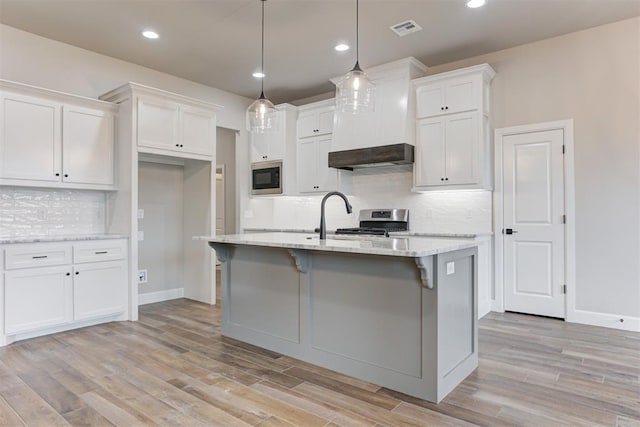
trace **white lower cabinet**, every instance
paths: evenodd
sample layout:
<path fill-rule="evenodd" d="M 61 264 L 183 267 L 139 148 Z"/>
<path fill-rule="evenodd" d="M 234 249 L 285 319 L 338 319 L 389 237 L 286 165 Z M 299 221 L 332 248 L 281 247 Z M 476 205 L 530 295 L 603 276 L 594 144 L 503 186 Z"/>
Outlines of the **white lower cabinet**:
<path fill-rule="evenodd" d="M 5 333 L 8 335 L 56 326 L 70 322 L 72 318 L 72 289 L 71 266 L 59 266 L 55 267 L 33 268 L 5 272 Z"/>
<path fill-rule="evenodd" d="M 14 340 L 87 325 L 86 321 L 109 321 L 127 312 L 128 289 L 126 240 L 114 239 L 101 241 L 57 243 L 41 243 L 8 245 L 4 251 L 4 300 L 2 306 L 4 327 L 0 334 L 0 345 Z M 53 256 L 59 253 L 69 256 Z"/>
<path fill-rule="evenodd" d="M 73 289 L 73 318 L 77 321 L 90 319 L 124 312 L 126 308 L 126 282 L 127 274 L 125 261 L 115 261 L 113 262 L 103 262 L 78 265 L 74 266 Z"/>

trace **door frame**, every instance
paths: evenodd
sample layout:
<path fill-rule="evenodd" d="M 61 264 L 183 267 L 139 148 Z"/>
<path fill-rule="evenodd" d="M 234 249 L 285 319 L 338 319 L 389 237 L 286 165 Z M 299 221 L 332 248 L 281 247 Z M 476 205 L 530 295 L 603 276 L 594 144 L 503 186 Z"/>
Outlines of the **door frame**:
<path fill-rule="evenodd" d="M 492 302 L 492 311 L 504 312 L 504 271 L 503 267 L 504 257 L 503 239 L 502 230 L 504 226 L 503 210 L 504 206 L 503 181 L 503 139 L 507 136 L 528 133 L 557 130 L 563 130 L 563 134 L 565 150 L 563 158 L 564 170 L 564 200 L 566 220 L 565 227 L 565 282 L 566 286 L 565 305 L 565 321 L 574 321 L 576 309 L 575 298 L 576 294 L 575 251 L 575 184 L 573 119 L 557 121 L 531 124 L 495 129 L 494 136 L 494 191 L 493 195 L 494 213 L 494 292 L 494 298 Z"/>

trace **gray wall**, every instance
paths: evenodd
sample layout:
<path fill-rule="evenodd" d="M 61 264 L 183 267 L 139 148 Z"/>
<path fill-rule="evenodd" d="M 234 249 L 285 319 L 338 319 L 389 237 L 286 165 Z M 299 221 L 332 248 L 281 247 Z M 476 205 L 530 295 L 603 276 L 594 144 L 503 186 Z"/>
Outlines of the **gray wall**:
<path fill-rule="evenodd" d="M 144 231 L 144 240 L 139 242 L 139 252 L 138 257 L 139 269 L 148 269 L 148 283 L 139 285 L 139 293 L 142 294 L 178 288 L 182 288 L 183 266 L 183 192 L 184 168 L 180 166 L 154 163 L 139 162 L 139 208 L 144 210 L 144 219 L 139 220 L 139 229 Z"/>

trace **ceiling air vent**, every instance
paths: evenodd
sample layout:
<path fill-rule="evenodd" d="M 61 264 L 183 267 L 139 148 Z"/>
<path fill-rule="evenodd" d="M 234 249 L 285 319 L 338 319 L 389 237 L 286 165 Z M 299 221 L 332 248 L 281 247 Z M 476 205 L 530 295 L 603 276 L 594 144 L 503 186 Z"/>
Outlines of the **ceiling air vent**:
<path fill-rule="evenodd" d="M 422 30 L 422 27 L 417 24 L 414 20 L 408 20 L 392 26 L 389 28 L 398 35 L 403 36 Z"/>

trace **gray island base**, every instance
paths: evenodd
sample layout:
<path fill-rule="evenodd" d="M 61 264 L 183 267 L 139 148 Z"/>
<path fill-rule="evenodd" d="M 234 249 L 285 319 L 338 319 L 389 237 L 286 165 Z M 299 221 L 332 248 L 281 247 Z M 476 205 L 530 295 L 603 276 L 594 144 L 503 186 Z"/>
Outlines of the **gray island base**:
<path fill-rule="evenodd" d="M 200 238 L 209 241 L 222 264 L 222 335 L 239 340 L 432 402 L 439 402 L 478 366 L 477 321 L 476 244 L 472 241 L 414 238 L 329 239 L 320 242 L 317 236 L 280 233 L 262 233 Z"/>

